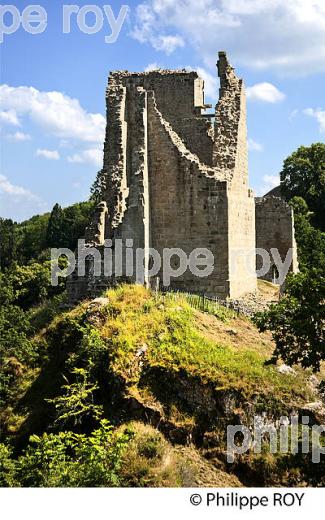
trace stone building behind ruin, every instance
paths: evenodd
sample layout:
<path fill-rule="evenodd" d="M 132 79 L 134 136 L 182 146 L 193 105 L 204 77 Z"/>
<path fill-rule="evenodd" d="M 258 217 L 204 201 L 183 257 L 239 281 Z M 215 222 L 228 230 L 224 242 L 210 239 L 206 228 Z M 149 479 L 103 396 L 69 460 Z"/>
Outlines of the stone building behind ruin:
<path fill-rule="evenodd" d="M 107 92 L 107 125 L 102 172 L 106 179 L 107 189 L 87 232 L 86 239 L 88 246 L 102 250 L 105 240 L 110 239 L 114 247 L 116 239 L 133 240 L 133 248 L 143 248 L 145 252 L 144 265 L 144 283 L 151 285 L 149 248 L 153 248 L 162 256 L 164 248 L 181 248 L 188 256 L 195 248 L 208 248 L 214 256 L 214 269 L 210 275 L 204 278 L 193 275 L 188 269 L 182 276 L 172 279 L 172 286 L 181 290 L 200 292 L 215 296 L 236 298 L 256 290 L 255 247 L 273 248 L 279 246 L 284 257 L 289 248 L 295 248 L 293 217 L 289 207 L 279 199 L 259 199 L 255 201 L 253 191 L 249 188 L 245 88 L 242 80 L 237 77 L 224 52 L 220 52 L 217 66 L 220 83 L 219 99 L 214 112 L 208 114 L 204 98 L 204 82 L 195 71 L 177 70 L 157 70 L 140 73 L 119 71 L 110 73 Z M 71 302 L 95 293 L 119 280 L 110 276 L 93 277 L 93 264 L 90 260 L 85 276 L 72 275 L 67 283 Z M 120 278 L 135 281 L 134 277 L 126 277 L 123 266 Z M 270 268 L 267 279 L 273 276 Z M 158 279 L 162 279 L 162 273 L 158 273 Z"/>

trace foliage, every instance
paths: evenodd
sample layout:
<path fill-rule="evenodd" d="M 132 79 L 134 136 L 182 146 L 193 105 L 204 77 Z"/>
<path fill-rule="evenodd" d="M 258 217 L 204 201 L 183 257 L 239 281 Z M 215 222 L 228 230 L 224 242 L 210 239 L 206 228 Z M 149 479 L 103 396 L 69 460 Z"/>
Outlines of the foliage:
<path fill-rule="evenodd" d="M 53 287 L 51 283 L 51 262 L 47 261 L 42 263 L 34 262 L 28 265 L 20 266 L 15 264 L 3 274 L 0 273 L 0 278 L 7 287 L 11 287 L 14 294 L 15 303 L 25 310 L 45 302 L 48 299 L 63 292 L 65 288 L 65 284 L 62 280 L 57 287 Z"/>
<path fill-rule="evenodd" d="M 99 388 L 97 384 L 90 383 L 88 374 L 86 370 L 82 368 L 74 368 L 71 375 L 75 376 L 75 382 L 63 386 L 62 389 L 66 395 L 58 396 L 53 399 L 49 399 L 48 402 L 54 404 L 57 416 L 54 424 L 62 426 L 72 422 L 73 426 L 80 424 L 86 418 L 93 418 L 97 420 L 103 415 L 102 407 L 94 404 L 94 393 Z"/>
<path fill-rule="evenodd" d="M 86 227 L 89 223 L 94 206 L 93 202 L 88 202 L 78 203 L 63 209 L 63 218 L 61 232 L 57 237 L 57 241 L 53 247 L 63 247 L 71 249 L 73 251 L 77 246 L 77 241 L 85 237 L 85 231 Z"/>
<path fill-rule="evenodd" d="M 6 354 L 7 356 L 20 354 L 25 359 L 25 354 L 29 347 L 30 343 L 28 339 L 29 325 L 29 321 L 26 314 L 16 303 L 14 293 L 11 286 L 6 286 L 6 281 L 3 275 L 0 275 L 0 354 Z"/>
<path fill-rule="evenodd" d="M 0 487 L 17 487 L 18 484 L 15 478 L 15 474 L 16 462 L 13 458 L 12 453 L 12 449 L 8 446 L 4 444 L 0 443 Z"/>
<path fill-rule="evenodd" d="M 16 460 L 10 459 L 10 453 L 5 445 L 0 445 L 0 467 L 9 468 L 9 476 L 0 484 L 9 486 L 16 482 L 21 487 L 89 487 L 116 486 L 120 484 L 118 473 L 121 463 L 123 453 L 129 441 L 129 435 L 125 433 L 114 432 L 112 427 L 107 420 L 102 420 L 99 429 L 95 430 L 88 436 L 71 432 L 60 432 L 56 434 L 44 434 L 40 437 L 33 435 L 25 452 Z"/>
<path fill-rule="evenodd" d="M 55 204 L 51 212 L 47 228 L 46 237 L 47 247 L 57 247 L 61 240 L 62 230 L 63 232 L 64 219 L 63 210 L 59 204 Z"/>
<path fill-rule="evenodd" d="M 16 257 L 17 239 L 15 230 L 16 224 L 10 219 L 6 219 L 0 218 L 0 271 L 10 266 Z"/>
<path fill-rule="evenodd" d="M 274 354 L 275 359 L 281 357 L 289 365 L 300 363 L 304 368 L 310 367 L 315 371 L 320 370 L 320 362 L 325 359 L 325 264 L 322 270 L 313 269 L 289 277 L 286 282 L 285 294 L 278 304 L 273 306 L 263 314 L 258 314 L 255 319 L 260 331 L 271 330 L 276 346 Z"/>
<path fill-rule="evenodd" d="M 50 298 L 36 306 L 33 306 L 28 312 L 28 316 L 30 323 L 30 329 L 33 334 L 38 332 L 42 330 L 48 324 L 58 315 L 62 313 L 67 302 L 67 295 L 65 291 L 61 293 Z"/>
<path fill-rule="evenodd" d="M 21 363 L 29 358 L 32 348 L 31 342 L 28 337 L 29 327 L 29 321 L 25 313 L 20 307 L 15 304 L 15 295 L 12 286 L 8 284 L 5 276 L 0 273 L 0 358 L 1 362 L 0 369 L 0 404 L 5 403 L 9 401 L 12 389 L 14 388 L 17 380 L 21 374 Z"/>
<path fill-rule="evenodd" d="M 315 143 L 308 147 L 302 146 L 284 161 L 283 169 L 280 174 L 281 182 L 281 191 L 284 197 L 289 200 L 296 196 L 301 197 L 305 200 L 309 209 L 312 213 L 312 224 L 323 231 L 325 231 L 325 206 L 324 202 L 325 198 L 325 143 Z"/>
<path fill-rule="evenodd" d="M 47 213 L 43 215 L 37 215 L 28 220 L 16 225 L 15 231 L 17 236 L 17 248 L 14 260 L 21 264 L 26 264 L 31 260 L 36 260 L 42 252 L 47 248 L 46 237 L 47 229 L 49 218 L 49 214 Z"/>
<path fill-rule="evenodd" d="M 90 200 L 97 204 L 103 200 L 103 198 L 104 194 L 107 189 L 107 174 L 104 170 L 100 170 L 97 174 L 96 178 L 90 190 L 91 194 Z"/>
<path fill-rule="evenodd" d="M 53 288 L 50 283 L 50 262 L 42 264 L 34 263 L 27 266 L 13 265 L 0 275 L 0 356 L 1 360 L 0 373 L 0 400 L 8 405 L 15 399 L 19 388 L 19 383 L 28 367 L 33 367 L 41 362 L 42 348 L 31 338 L 40 326 L 45 324 L 60 311 L 59 307 L 61 300 L 59 293 L 63 291 L 65 286 L 61 283 L 57 288 Z M 35 307 L 38 303 L 42 307 Z M 41 308 L 43 313 L 40 317 Z"/>
<path fill-rule="evenodd" d="M 310 221 L 312 214 L 309 210 L 307 204 L 303 198 L 299 197 L 295 197 L 289 202 L 294 211 L 295 221 L 295 234 L 297 242 L 298 250 L 299 266 L 300 270 L 304 270 L 314 268 L 318 269 L 321 265 L 325 265 L 325 234 L 312 226 Z"/>
<path fill-rule="evenodd" d="M 63 209 L 57 203 L 53 208 L 51 214 L 47 213 L 42 215 L 37 215 L 28 220 L 18 224 L 13 222 L 9 219 L 0 218 L 0 266 L 1 270 L 10 267 L 15 263 L 22 265 L 27 264 L 32 261 L 42 262 L 46 260 L 50 260 L 50 247 L 63 248 L 68 248 L 72 250 L 76 248 L 78 239 L 84 238 L 86 226 L 88 225 L 94 206 L 94 201 L 88 201 L 86 202 L 78 203 Z"/>
<path fill-rule="evenodd" d="M 325 352 L 324 348 L 325 340 L 324 332 L 325 316 L 325 206 L 325 144 L 317 143 L 307 147 L 301 147 L 285 160 L 281 176 L 281 191 L 293 209 L 295 217 L 295 234 L 297 242 L 300 273 L 288 277 L 285 284 L 285 292 L 278 305 L 272 305 L 269 310 L 256 316 L 255 321 L 261 331 L 270 330 L 276 344 L 273 359 L 281 357 L 287 364 L 292 365 L 299 362 L 303 367 L 310 367 L 315 371 L 319 370 L 321 361 L 325 359 Z"/>

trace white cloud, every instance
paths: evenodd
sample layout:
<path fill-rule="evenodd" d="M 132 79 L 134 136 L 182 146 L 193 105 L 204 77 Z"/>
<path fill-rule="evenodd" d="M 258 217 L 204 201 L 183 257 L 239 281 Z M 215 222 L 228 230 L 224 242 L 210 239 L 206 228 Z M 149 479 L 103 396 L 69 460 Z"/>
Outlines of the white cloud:
<path fill-rule="evenodd" d="M 190 45 L 203 57 L 206 64 L 211 67 L 215 64 L 216 50 L 226 49 L 233 60 L 238 63 L 255 68 L 273 68 L 282 73 L 303 74 L 325 70 L 325 0 L 177 0 L 145 0 L 136 8 L 136 18 L 132 35 L 139 41 L 149 43 L 155 48 L 169 53 L 180 45 Z M 176 44 L 164 47 L 161 38 L 173 37 Z"/>
<path fill-rule="evenodd" d="M 23 187 L 15 185 L 10 182 L 6 176 L 0 174 L 0 193 L 15 197 L 16 198 L 27 198 L 30 200 L 39 200 L 39 198 L 27 189 Z"/>
<path fill-rule="evenodd" d="M 59 152 L 55 150 L 37 149 L 36 154 L 34 154 L 38 157 L 42 157 L 48 160 L 59 160 L 60 158 Z"/>
<path fill-rule="evenodd" d="M 264 184 L 261 187 L 257 189 L 257 195 L 259 196 L 263 196 L 274 188 L 280 185 L 280 179 L 279 175 L 265 175 L 263 176 L 263 180 Z"/>
<path fill-rule="evenodd" d="M 20 126 L 20 123 L 15 110 L 3 110 L 5 111 L 0 111 L 0 123 L 5 124 L 16 126 Z M 1 103 L 0 106 L 1 108 Z"/>
<path fill-rule="evenodd" d="M 64 139 L 75 139 L 87 142 L 102 142 L 104 138 L 106 121 L 103 115 L 96 113 L 89 113 L 84 110 L 77 99 L 73 99 L 58 91 L 46 92 L 42 92 L 32 87 L 11 87 L 7 85 L 0 85 L 0 107 L 3 111 L 0 116 L 13 124 L 19 124 L 18 117 L 27 116 L 35 123 L 39 125 L 51 135 Z"/>
<path fill-rule="evenodd" d="M 276 103 L 280 102 L 285 99 L 285 95 L 272 84 L 267 82 L 262 82 L 264 83 L 259 83 L 247 88 L 247 98 L 254 101 L 261 101 L 269 103 Z"/>
<path fill-rule="evenodd" d="M 256 151 L 260 152 L 263 151 L 263 145 L 260 143 L 259 143 L 251 138 L 249 138 L 248 141 L 248 149 L 251 151 Z"/>
<path fill-rule="evenodd" d="M 319 124 L 320 132 L 325 133 L 325 110 L 308 108 L 303 111 L 304 114 L 311 117 L 315 118 Z"/>
<path fill-rule="evenodd" d="M 165 36 L 160 36 L 156 38 L 153 45 L 156 50 L 163 51 L 168 55 L 172 54 L 179 46 L 181 48 L 185 46 L 185 44 L 183 38 L 177 35 L 173 36 L 174 35 L 169 35 Z"/>
<path fill-rule="evenodd" d="M 70 163 L 76 163 L 80 164 L 85 163 L 89 163 L 93 164 L 97 167 L 101 167 L 103 160 L 103 154 L 102 149 L 98 149 L 96 148 L 92 149 L 85 150 L 67 157 L 67 161 Z"/>
<path fill-rule="evenodd" d="M 21 186 L 13 184 L 6 176 L 0 174 L 0 216 L 4 218 L 11 218 L 16 221 L 22 221 L 37 213 L 42 213 L 49 210 L 48 205 L 38 196 L 27 189 Z"/>
<path fill-rule="evenodd" d="M 168 55 L 174 52 L 177 48 L 186 46 L 184 40 L 179 34 L 167 34 L 164 30 L 163 32 L 157 31 L 158 18 L 156 17 L 151 5 L 145 3 L 139 5 L 136 10 L 137 16 L 137 20 L 134 28 L 131 34 L 135 39 L 142 43 L 150 43 L 156 50 L 165 52 Z M 162 29 L 162 24 L 160 24 L 160 29 Z M 155 6 L 159 9 L 159 5 Z"/>
<path fill-rule="evenodd" d="M 15 132 L 17 133 L 7 135 L 6 138 L 12 141 L 27 141 L 31 140 L 31 136 L 28 134 L 21 132 Z"/>

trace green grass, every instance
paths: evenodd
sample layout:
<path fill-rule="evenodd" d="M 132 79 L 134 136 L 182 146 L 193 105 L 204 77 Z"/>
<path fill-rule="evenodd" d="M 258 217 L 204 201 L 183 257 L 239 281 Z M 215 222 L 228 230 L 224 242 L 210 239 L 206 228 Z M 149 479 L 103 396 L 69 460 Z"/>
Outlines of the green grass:
<path fill-rule="evenodd" d="M 216 317 L 222 321 L 226 321 L 238 315 L 236 312 L 214 301 L 202 296 L 188 293 L 174 292 L 170 292 L 160 296 L 169 301 L 174 301 L 182 303 L 187 303 L 192 308 L 209 314 Z"/>
<path fill-rule="evenodd" d="M 141 286 L 123 286 L 116 290 L 108 291 L 107 296 L 110 302 L 104 311 L 108 318 L 99 333 L 109 346 L 113 370 L 127 378 L 132 383 L 138 383 L 140 371 L 134 370 L 134 358 L 141 349 L 145 348 L 144 364 L 146 368 L 162 368 L 173 373 L 182 372 L 191 377 L 199 377 L 203 383 L 213 383 L 217 389 L 224 390 L 230 389 L 240 391 L 248 398 L 256 394 L 268 395 L 272 393 L 279 399 L 301 398 L 306 395 L 306 381 L 304 373 L 298 372 L 296 376 L 282 375 L 272 366 L 265 366 L 266 356 L 251 348 L 240 349 L 218 343 L 218 338 L 214 341 L 204 338 L 197 329 L 193 310 L 185 297 L 154 297 Z M 225 313 L 222 319 L 234 317 L 231 311 L 224 309 Z"/>

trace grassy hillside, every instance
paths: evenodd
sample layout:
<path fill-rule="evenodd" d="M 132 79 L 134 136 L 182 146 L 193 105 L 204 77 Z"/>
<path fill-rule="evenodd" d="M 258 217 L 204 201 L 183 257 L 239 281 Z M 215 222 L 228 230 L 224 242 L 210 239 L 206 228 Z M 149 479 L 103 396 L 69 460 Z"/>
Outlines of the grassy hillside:
<path fill-rule="evenodd" d="M 119 485 L 183 486 L 188 485 L 220 486 L 239 485 L 320 485 L 321 467 L 313 468 L 307 455 L 272 455 L 267 448 L 259 455 L 249 453 L 241 456 L 231 465 L 226 460 L 226 425 L 244 424 L 252 427 L 253 415 L 266 412 L 269 419 L 273 420 L 296 411 L 301 414 L 306 409 L 314 422 L 321 421 L 322 407 L 313 406 L 320 401 L 314 375 L 297 367 L 291 372 L 282 373 L 278 366 L 264 364 L 272 354 L 274 346 L 268 333 L 260 334 L 249 319 L 215 304 L 205 313 L 195 310 L 182 295 L 154 295 L 141 286 L 123 286 L 109 291 L 101 298 L 86 302 L 67 312 L 59 312 L 49 325 L 39 331 L 33 340 L 36 359 L 40 360 L 32 366 L 11 367 L 18 372 L 16 398 L 12 404 L 3 408 L 1 414 L 4 438 L 9 439 L 18 455 L 25 447 L 31 434 L 56 433 L 69 430 L 88 435 L 103 417 L 109 419 L 117 432 L 128 432 L 130 440 L 125 450 L 119 473 Z M 46 315 L 44 308 L 36 313 Z"/>

